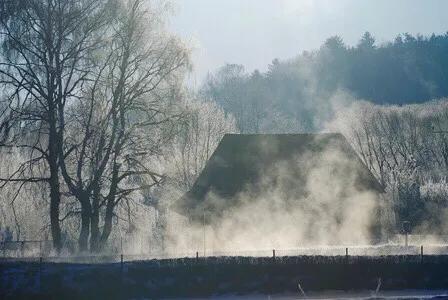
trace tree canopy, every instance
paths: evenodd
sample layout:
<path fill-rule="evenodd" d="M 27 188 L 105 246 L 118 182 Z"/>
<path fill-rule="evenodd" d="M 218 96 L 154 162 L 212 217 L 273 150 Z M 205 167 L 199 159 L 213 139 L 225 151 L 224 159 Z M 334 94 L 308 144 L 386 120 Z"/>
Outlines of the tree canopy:
<path fill-rule="evenodd" d="M 329 37 L 317 51 L 305 52 L 295 58 L 287 60 L 274 59 L 264 74 L 256 70 L 251 75 L 244 70 L 244 66 L 228 64 L 224 66 L 215 73 L 209 75 L 204 84 L 203 91 L 206 95 L 221 104 L 225 111 L 234 114 L 241 132 L 257 132 L 284 131 L 281 126 L 273 126 L 279 119 L 288 120 L 287 127 L 293 130 L 310 131 L 318 129 L 332 112 L 332 99 L 336 92 L 344 91 L 355 98 L 366 100 L 376 104 L 396 104 L 421 103 L 434 99 L 448 96 L 448 34 L 427 36 L 404 34 L 398 35 L 394 41 L 381 44 L 377 44 L 372 34 L 366 32 L 360 39 L 356 46 L 347 46 L 340 36 Z"/>

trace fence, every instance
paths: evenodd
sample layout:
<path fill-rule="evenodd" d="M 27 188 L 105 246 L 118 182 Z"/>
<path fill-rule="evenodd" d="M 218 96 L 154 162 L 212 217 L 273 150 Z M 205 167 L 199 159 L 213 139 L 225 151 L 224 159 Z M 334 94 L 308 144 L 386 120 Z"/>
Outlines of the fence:
<path fill-rule="evenodd" d="M 156 260 L 187 258 L 217 258 L 236 257 L 259 258 L 267 258 L 271 257 L 277 259 L 284 257 L 344 257 L 347 259 L 350 257 L 372 257 L 395 256 L 412 256 L 423 259 L 423 256 L 448 256 L 448 244 L 440 244 L 413 246 L 406 246 L 395 244 L 359 246 L 340 246 L 300 247 L 292 249 L 279 249 L 259 250 L 237 251 L 216 251 L 204 249 L 201 251 L 167 251 L 158 253 L 154 252 L 142 253 L 123 253 L 118 252 L 76 256 L 72 255 L 58 255 L 52 250 L 52 241 L 12 241 L 0 243 L 0 260 L 5 261 L 53 262 L 56 263 L 119 263 L 135 261 Z"/>

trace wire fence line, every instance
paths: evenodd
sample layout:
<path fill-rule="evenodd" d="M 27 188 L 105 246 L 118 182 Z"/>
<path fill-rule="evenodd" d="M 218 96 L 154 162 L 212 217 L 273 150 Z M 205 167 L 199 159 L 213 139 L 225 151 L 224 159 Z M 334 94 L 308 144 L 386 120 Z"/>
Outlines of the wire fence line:
<path fill-rule="evenodd" d="M 448 256 L 448 244 L 444 244 L 412 245 L 406 246 L 395 244 L 356 246 L 330 246 L 300 247 L 289 249 L 282 249 L 219 251 L 203 249 L 196 251 L 181 251 L 167 250 L 162 252 L 134 253 L 124 253 L 118 249 L 114 252 L 94 254 L 57 255 L 53 250 L 51 241 L 46 240 L 44 241 L 10 241 L 0 243 L 0 261 L 9 261 L 45 262 L 64 263 L 113 263 L 148 260 L 155 260 L 189 258 L 214 258 L 231 257 L 274 258 L 303 256 L 346 257 L 410 256 L 421 257 L 435 255 L 444 255 Z"/>

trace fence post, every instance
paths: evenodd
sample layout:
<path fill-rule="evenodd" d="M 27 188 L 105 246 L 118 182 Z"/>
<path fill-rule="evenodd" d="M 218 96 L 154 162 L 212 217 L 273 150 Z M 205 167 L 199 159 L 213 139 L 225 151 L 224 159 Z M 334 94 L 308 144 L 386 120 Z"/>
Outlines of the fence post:
<path fill-rule="evenodd" d="M 5 242 L 2 242 L 3 250 L 3 257 L 6 258 L 6 248 L 7 242 L 3 241 Z"/>
<path fill-rule="evenodd" d="M 420 259 L 422 264 L 423 260 L 423 254 L 424 256 L 423 252 L 424 254 L 423 249 L 423 245 L 421 245 L 420 254 Z"/>
<path fill-rule="evenodd" d="M 121 251 L 120 260 L 121 264 L 120 273 L 120 285 L 122 291 L 123 289 L 123 282 L 124 272 L 123 255 Z"/>
<path fill-rule="evenodd" d="M 346 264 L 347 262 L 348 264 L 348 247 L 345 248 Z"/>
<path fill-rule="evenodd" d="M 42 292 L 42 264 L 43 260 L 41 255 L 39 258 L 39 287 Z"/>
<path fill-rule="evenodd" d="M 40 275 L 38 276 L 41 276 L 42 268 L 43 259 L 41 255 L 39 258 L 39 271 Z"/>
<path fill-rule="evenodd" d="M 21 253 L 21 257 L 24 257 L 24 241 L 22 241 L 21 244 L 21 251 L 20 249 Z"/>
<path fill-rule="evenodd" d="M 200 252 L 196 251 L 196 260 L 199 261 L 199 253 Z"/>
<path fill-rule="evenodd" d="M 276 258 L 275 253 L 275 249 L 272 250 L 273 254 L 273 261 L 275 261 L 275 256 Z"/>
<path fill-rule="evenodd" d="M 123 261 L 123 254 L 121 254 L 120 257 L 120 262 L 121 270 L 121 274 L 123 274 L 123 266 L 124 268 Z"/>
<path fill-rule="evenodd" d="M 42 242 L 43 241 L 39 240 L 39 254 L 41 258 L 42 256 Z"/>

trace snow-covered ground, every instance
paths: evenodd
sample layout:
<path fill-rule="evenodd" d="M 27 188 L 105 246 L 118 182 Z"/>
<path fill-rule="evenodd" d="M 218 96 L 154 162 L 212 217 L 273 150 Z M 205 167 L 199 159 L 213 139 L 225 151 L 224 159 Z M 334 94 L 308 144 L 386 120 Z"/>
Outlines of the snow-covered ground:
<path fill-rule="evenodd" d="M 372 291 L 360 291 L 352 292 L 334 291 L 316 292 L 304 295 L 298 294 L 280 294 L 266 295 L 262 294 L 240 295 L 227 295 L 204 298 L 198 298 L 198 300 L 207 299 L 228 300 L 232 299 L 241 300 L 275 300 L 308 299 L 317 299 L 321 300 L 326 299 L 381 299 L 448 299 L 448 289 L 446 290 L 414 290 L 392 291 L 385 291 L 376 293 Z M 188 298 L 176 298 L 179 299 L 190 299 Z"/>
<path fill-rule="evenodd" d="M 395 257 L 354 257 L 350 261 L 344 257 L 306 257 L 246 258 L 242 257 L 138 261 L 121 263 L 101 263 L 85 264 L 9 262 L 0 263 L 0 296 L 28 298 L 39 296 L 44 299 L 52 295 L 63 297 L 102 299 L 148 299 L 185 296 L 193 297 L 197 296 L 218 299 L 448 299 L 448 256 L 429 256 L 423 258 L 411 256 Z"/>

